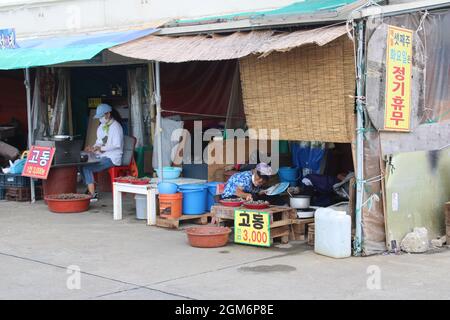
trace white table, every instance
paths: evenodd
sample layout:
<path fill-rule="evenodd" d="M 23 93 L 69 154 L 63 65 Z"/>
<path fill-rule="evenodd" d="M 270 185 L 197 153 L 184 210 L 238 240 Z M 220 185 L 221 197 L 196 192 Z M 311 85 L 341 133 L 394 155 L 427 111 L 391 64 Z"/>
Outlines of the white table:
<path fill-rule="evenodd" d="M 147 197 L 147 225 L 156 225 L 156 195 L 158 194 L 157 185 L 160 179 L 156 178 L 152 178 L 149 185 L 137 185 L 126 183 L 113 182 L 113 216 L 114 220 L 122 220 L 122 193 L 126 193 L 146 195 Z M 179 178 L 177 179 L 163 180 L 166 182 L 171 182 L 179 185 L 195 183 L 205 183 L 206 180 L 187 178 Z"/>

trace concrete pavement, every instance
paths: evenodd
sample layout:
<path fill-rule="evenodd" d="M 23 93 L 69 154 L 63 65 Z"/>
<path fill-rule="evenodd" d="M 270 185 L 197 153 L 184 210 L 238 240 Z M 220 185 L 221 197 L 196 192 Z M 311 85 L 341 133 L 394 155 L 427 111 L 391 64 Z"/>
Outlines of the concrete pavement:
<path fill-rule="evenodd" d="M 190 247 L 183 231 L 178 231 L 146 226 L 145 221 L 136 220 L 131 195 L 124 203 L 124 221 L 113 221 L 111 200 L 104 199 L 93 205 L 88 213 L 63 215 L 49 212 L 42 201 L 35 204 L 0 201 L 0 299 L 395 299 L 450 299 L 450 278 L 446 275 L 450 264 L 450 250 L 444 249 L 437 253 L 416 255 L 386 255 L 338 260 L 317 255 L 304 242 L 293 242 L 288 245 L 267 249 L 230 244 L 224 248 L 202 249 Z"/>

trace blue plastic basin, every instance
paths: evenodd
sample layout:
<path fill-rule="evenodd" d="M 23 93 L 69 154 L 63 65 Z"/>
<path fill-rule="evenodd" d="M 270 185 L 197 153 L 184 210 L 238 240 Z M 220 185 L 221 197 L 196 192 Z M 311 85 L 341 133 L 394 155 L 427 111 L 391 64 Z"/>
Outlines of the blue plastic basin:
<path fill-rule="evenodd" d="M 163 179 L 175 179 L 179 177 L 181 173 L 182 169 L 178 167 L 163 167 Z M 160 177 L 160 174 L 159 169 L 155 169 L 156 172 L 158 177 Z"/>
<path fill-rule="evenodd" d="M 158 183 L 158 192 L 161 194 L 173 194 L 177 193 L 178 187 L 178 185 L 174 183 L 170 182 L 162 182 Z"/>

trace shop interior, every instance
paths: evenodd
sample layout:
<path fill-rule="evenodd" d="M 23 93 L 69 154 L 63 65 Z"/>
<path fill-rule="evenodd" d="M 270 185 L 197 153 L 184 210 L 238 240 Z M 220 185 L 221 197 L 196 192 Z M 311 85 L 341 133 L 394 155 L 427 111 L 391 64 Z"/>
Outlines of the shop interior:
<path fill-rule="evenodd" d="M 68 113 L 64 128 L 57 130 L 58 125 L 52 120 L 57 109 L 60 83 L 61 68 L 41 68 L 40 81 L 40 100 L 48 106 L 47 134 L 55 133 L 69 135 L 83 142 L 83 146 L 92 145 L 98 123 L 93 117 L 96 106 L 100 103 L 108 103 L 113 107 L 126 135 L 140 134 L 135 151 L 135 157 L 140 177 L 155 177 L 152 150 L 155 121 L 154 103 L 152 97 L 151 65 L 130 65 L 75 67 L 65 68 L 69 75 L 69 84 L 66 91 Z M 237 60 L 207 62 L 161 63 L 161 81 L 162 115 L 165 120 L 177 121 L 181 127 L 189 131 L 192 147 L 194 143 L 194 122 L 201 121 L 203 134 L 207 129 L 215 128 L 224 134 L 225 129 L 247 129 L 243 104 L 238 64 Z M 273 184 L 283 181 L 288 181 L 290 194 L 310 196 L 312 207 L 329 206 L 339 202 L 351 200 L 354 167 L 351 144 L 339 143 L 296 141 L 276 141 L 279 145 L 281 171 L 269 182 Z M 15 99 L 7 98 L 14 106 L 0 104 L 2 109 L 0 121 L 2 125 L 15 124 L 17 134 L 12 138 L 2 139 L 20 151 L 24 151 L 27 131 L 25 94 L 22 72 L 2 72 L 1 82 L 14 87 L 6 93 L 13 93 Z M 225 182 L 233 173 L 253 167 L 245 163 L 225 164 L 221 166 L 207 164 L 204 159 L 195 159 L 194 148 L 191 148 L 190 163 L 181 164 L 183 177 Z M 142 119 L 140 131 L 133 127 L 130 88 L 130 80 L 134 75 L 137 86 L 139 115 Z M 107 170 L 97 176 L 99 190 L 105 192 L 111 191 L 111 185 Z M 254 161 L 255 157 L 249 153 L 244 162 Z M 202 142 L 202 151 L 211 142 L 207 140 Z M 2 154 L 4 165 L 9 160 L 15 161 Z M 32 83 L 36 83 L 36 71 L 32 75 Z M 180 165 L 165 162 L 165 166 Z M 34 104 L 37 95 L 33 92 Z M 286 194 L 287 203 L 290 196 Z M 138 69 L 137 75 L 132 73 Z M 185 160 L 187 154 L 182 154 Z"/>

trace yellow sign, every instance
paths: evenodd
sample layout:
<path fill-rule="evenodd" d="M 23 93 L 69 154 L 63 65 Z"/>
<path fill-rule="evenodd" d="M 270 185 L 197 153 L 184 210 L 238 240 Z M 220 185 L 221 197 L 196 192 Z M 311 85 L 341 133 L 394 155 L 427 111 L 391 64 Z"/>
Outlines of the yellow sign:
<path fill-rule="evenodd" d="M 234 219 L 234 242 L 237 243 L 258 246 L 270 247 L 271 243 L 270 238 L 270 217 L 269 213 L 265 212 L 242 210 L 236 209 Z"/>
<path fill-rule="evenodd" d="M 411 87 L 412 65 L 412 43 L 413 31 L 392 26 L 389 26 L 388 30 L 386 60 L 386 85 L 385 108 L 385 114 L 384 129 L 392 131 L 410 131 L 411 101 Z"/>
<path fill-rule="evenodd" d="M 102 99 L 100 98 L 89 98 L 88 101 L 88 107 L 91 108 L 97 108 L 98 105 L 102 103 Z"/>

